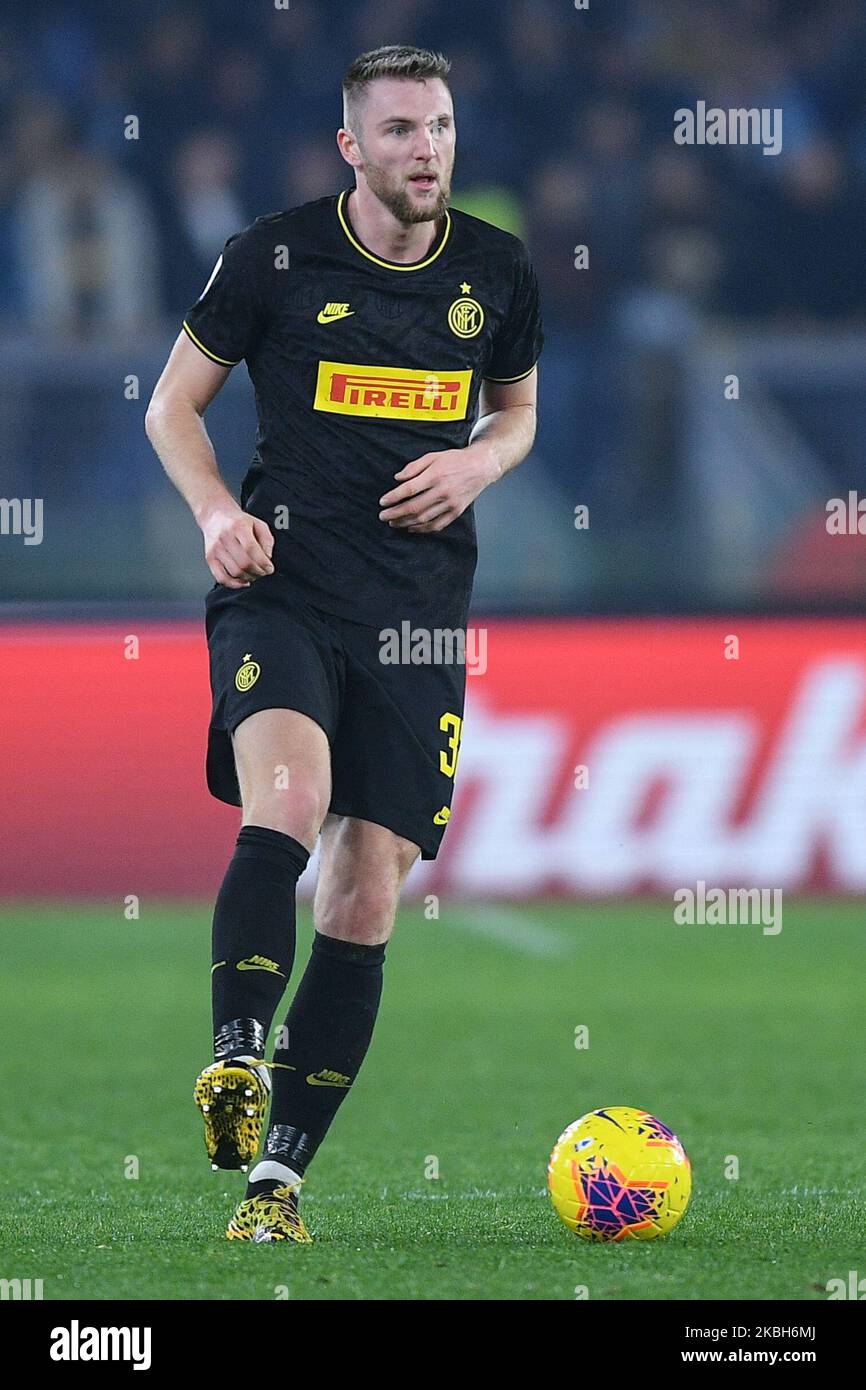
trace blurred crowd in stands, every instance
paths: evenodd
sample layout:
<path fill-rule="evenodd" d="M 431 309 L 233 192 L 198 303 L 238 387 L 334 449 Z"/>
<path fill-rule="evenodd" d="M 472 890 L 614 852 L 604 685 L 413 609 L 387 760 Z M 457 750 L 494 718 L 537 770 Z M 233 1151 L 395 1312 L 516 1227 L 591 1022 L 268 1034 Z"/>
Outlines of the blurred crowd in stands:
<path fill-rule="evenodd" d="M 57 334 L 138 333 L 176 319 L 200 291 L 227 236 L 259 215 L 350 186 L 354 177 L 337 152 L 334 133 L 341 123 L 340 78 L 357 52 L 387 42 L 413 42 L 445 50 L 450 58 L 459 139 L 452 201 L 524 236 L 538 268 L 550 330 L 580 333 L 630 324 L 642 335 L 686 332 L 694 315 L 755 316 L 782 324 L 866 322 L 866 278 L 860 273 L 866 214 L 866 7 L 858 0 L 598 0 L 581 10 L 567 0 L 357 0 L 243 0 L 75 0 L 75 4 L 22 5 L 0 13 L 0 330 Z M 678 146 L 673 141 L 674 110 L 700 101 L 719 108 L 769 107 L 783 110 L 783 149 L 777 157 L 751 147 Z M 575 270 L 574 247 L 590 246 L 590 270 Z"/>
<path fill-rule="evenodd" d="M 8 488 L 68 507 L 69 550 L 63 564 L 0 572 L 8 593 L 102 593 L 103 580 L 76 551 L 78 493 L 85 493 L 103 538 L 115 534 L 110 505 L 162 517 L 160 550 L 119 548 L 111 563 L 112 586 L 135 595 L 193 593 L 201 583 L 199 556 L 178 575 L 177 500 L 166 486 L 135 414 L 117 391 L 117 363 L 155 380 L 183 313 L 200 293 L 227 238 L 255 218 L 353 185 L 334 138 L 342 120 L 340 79 L 357 53 L 387 43 L 416 43 L 449 55 L 458 134 L 452 203 L 523 237 L 539 272 L 546 336 L 534 465 L 482 499 L 488 537 L 481 596 L 515 603 L 688 607 L 815 590 L 818 573 L 849 597 L 866 583 L 838 573 L 841 545 L 827 553 L 823 497 L 866 485 L 862 446 L 866 313 L 866 4 L 861 0 L 587 0 L 466 0 L 43 0 L 30 5 L 5 1 L 0 11 L 0 446 Z M 733 345 L 725 371 L 740 369 L 739 347 L 758 341 L 783 344 L 827 369 L 822 377 L 792 368 L 770 381 L 750 372 L 739 434 L 693 388 L 693 372 L 711 340 Z M 754 145 L 677 144 L 674 137 L 677 109 L 782 110 L 782 148 L 775 156 Z M 237 393 L 220 403 L 220 459 L 231 477 L 247 467 L 252 427 Z M 576 502 L 589 506 L 593 525 L 576 543 L 571 514 Z M 515 506 L 533 516 L 518 551 L 510 544 Z"/>

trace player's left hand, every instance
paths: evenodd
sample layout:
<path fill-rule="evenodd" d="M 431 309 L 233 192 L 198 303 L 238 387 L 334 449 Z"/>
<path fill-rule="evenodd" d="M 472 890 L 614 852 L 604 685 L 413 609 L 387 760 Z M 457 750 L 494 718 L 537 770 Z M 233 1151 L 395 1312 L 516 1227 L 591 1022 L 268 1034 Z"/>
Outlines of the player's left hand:
<path fill-rule="evenodd" d="M 470 445 L 465 448 L 428 453 L 405 465 L 395 476 L 399 485 L 381 497 L 379 518 L 394 527 L 418 533 L 442 531 L 463 513 L 484 489 L 499 476 L 499 470 L 486 448 Z"/>

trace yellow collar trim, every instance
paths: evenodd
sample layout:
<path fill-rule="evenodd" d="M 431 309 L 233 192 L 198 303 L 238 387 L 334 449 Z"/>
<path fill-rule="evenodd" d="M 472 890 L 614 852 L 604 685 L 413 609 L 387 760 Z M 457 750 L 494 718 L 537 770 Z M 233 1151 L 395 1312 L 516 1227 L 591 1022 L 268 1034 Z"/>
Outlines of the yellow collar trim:
<path fill-rule="evenodd" d="M 350 228 L 344 208 L 350 190 L 344 189 L 338 196 L 336 207 L 338 218 L 346 236 L 353 246 L 368 259 L 383 267 L 399 271 L 415 271 L 423 269 L 437 259 L 443 250 L 450 236 L 452 222 L 449 211 L 445 211 L 446 226 L 438 246 L 424 261 L 411 264 L 396 263 L 376 256 L 367 250 L 357 239 Z"/>

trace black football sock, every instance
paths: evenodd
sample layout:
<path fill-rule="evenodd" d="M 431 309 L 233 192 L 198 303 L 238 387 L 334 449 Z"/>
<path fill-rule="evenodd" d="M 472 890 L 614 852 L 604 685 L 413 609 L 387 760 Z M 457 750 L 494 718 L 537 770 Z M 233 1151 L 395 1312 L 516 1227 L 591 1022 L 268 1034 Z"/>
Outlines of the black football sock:
<path fill-rule="evenodd" d="M 292 1003 L 274 1055 L 273 1086 L 270 1123 L 262 1159 L 250 1173 L 248 1196 L 262 1190 L 268 1164 L 277 1163 L 298 1177 L 302 1177 L 355 1078 L 369 1046 L 381 996 L 385 945 L 360 945 L 315 933 L 311 957 Z M 280 1180 L 269 1173 L 272 1184 Z"/>
<path fill-rule="evenodd" d="M 310 857 L 305 847 L 288 835 L 269 828 L 245 825 L 241 830 L 216 902 L 213 921 L 212 992 L 215 1061 L 237 1056 L 263 1057 L 268 1030 L 291 974 L 295 950 L 295 896 L 297 882 Z"/>

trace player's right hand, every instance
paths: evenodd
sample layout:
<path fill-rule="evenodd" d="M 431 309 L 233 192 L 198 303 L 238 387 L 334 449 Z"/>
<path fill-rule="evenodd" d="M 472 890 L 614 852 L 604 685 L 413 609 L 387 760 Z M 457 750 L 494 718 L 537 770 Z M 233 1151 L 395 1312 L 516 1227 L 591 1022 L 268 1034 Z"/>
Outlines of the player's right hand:
<path fill-rule="evenodd" d="M 274 546 L 274 537 L 266 522 L 245 512 L 240 507 L 214 509 L 202 524 L 206 561 L 216 582 L 228 588 L 237 589 L 248 587 L 256 579 L 274 573 L 274 566 L 271 558 Z"/>

